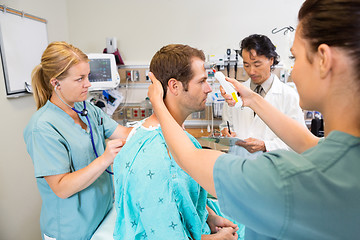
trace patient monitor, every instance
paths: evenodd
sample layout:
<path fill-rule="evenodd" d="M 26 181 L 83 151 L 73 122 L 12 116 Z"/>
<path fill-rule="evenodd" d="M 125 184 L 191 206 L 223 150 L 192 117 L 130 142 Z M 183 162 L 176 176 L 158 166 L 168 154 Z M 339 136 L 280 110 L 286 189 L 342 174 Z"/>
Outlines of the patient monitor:
<path fill-rule="evenodd" d="M 115 60 L 115 56 L 112 54 L 97 54 L 88 54 L 90 68 L 89 81 L 91 82 L 91 86 L 88 91 L 103 90 L 112 89 L 118 86 L 120 82 L 120 78 L 118 73 L 118 69 Z"/>

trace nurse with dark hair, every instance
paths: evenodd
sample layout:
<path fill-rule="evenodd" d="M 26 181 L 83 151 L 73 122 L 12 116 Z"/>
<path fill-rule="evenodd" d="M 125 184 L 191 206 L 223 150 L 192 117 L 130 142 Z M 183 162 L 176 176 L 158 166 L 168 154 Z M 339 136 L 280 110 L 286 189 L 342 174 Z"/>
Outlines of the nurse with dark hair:
<path fill-rule="evenodd" d="M 360 76 L 360 0 L 305 0 L 298 14 L 299 23 L 291 51 L 295 59 L 292 76 L 300 96 L 300 106 L 304 109 L 320 111 L 324 115 L 325 137 L 320 140 L 293 120 L 283 115 L 258 95 L 234 80 L 228 79 L 241 95 L 245 107 L 251 107 L 271 128 L 285 142 L 297 152 L 278 150 L 265 153 L 250 161 L 245 158 L 216 151 L 196 149 L 170 115 L 162 99 L 162 89 L 160 83 L 150 74 L 153 83 L 150 87 L 148 93 L 170 151 L 180 166 L 212 195 L 217 196 L 222 211 L 229 216 L 246 225 L 246 239 L 356 239 L 360 234 L 360 210 L 359 205 L 360 195 Z"/>

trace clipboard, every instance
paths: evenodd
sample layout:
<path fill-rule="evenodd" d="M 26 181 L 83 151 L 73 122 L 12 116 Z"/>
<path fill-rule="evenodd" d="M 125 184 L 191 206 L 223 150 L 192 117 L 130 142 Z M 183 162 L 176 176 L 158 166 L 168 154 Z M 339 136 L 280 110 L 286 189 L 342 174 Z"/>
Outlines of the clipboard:
<path fill-rule="evenodd" d="M 236 145 L 235 143 L 238 141 L 245 142 L 243 139 L 235 138 L 237 137 L 201 137 L 200 139 L 211 142 L 215 142 L 215 143 L 230 147 Z"/>

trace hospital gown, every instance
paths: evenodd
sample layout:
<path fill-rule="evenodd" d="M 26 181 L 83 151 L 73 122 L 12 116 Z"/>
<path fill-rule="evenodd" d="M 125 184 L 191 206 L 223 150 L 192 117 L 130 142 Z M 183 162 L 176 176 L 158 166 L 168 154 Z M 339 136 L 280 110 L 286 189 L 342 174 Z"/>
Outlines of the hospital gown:
<path fill-rule="evenodd" d="M 160 128 L 159 127 L 148 129 L 140 126 L 132 131 L 136 131 L 127 142 L 114 160 L 115 203 L 117 214 L 116 222 L 113 239 L 201 239 L 201 234 L 210 234 L 210 230 L 206 222 L 208 214 L 206 209 L 207 197 L 207 192 L 202 188 L 186 173 L 177 165 L 173 158 L 170 158 L 168 150 Z M 193 136 L 187 134 L 197 148 L 202 148 Z"/>

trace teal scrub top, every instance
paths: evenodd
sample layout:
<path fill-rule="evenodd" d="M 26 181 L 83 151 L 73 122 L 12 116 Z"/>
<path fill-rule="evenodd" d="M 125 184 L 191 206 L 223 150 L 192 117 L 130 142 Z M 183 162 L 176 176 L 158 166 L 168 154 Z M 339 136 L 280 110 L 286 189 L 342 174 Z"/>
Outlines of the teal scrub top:
<path fill-rule="evenodd" d="M 113 193 L 112 178 L 109 174 L 105 172 L 93 183 L 90 186 L 66 199 L 62 199 L 55 195 L 43 177 L 47 176 L 61 174 L 76 171 L 89 165 L 96 157 L 91 142 L 90 133 L 81 128 L 69 115 L 49 101 L 34 114 L 24 131 L 24 139 L 27 146 L 27 150 L 32 159 L 34 166 L 36 180 L 42 200 L 42 204 L 40 220 L 41 233 L 58 240 L 67 239 L 77 239 L 81 240 L 90 239 L 92 235 L 104 217 L 111 208 L 113 203 Z M 101 109 L 87 102 L 86 105 L 93 132 L 96 149 L 100 156 L 106 148 L 105 139 L 111 136 L 115 130 L 118 124 L 104 113 Z M 84 107 L 82 102 L 80 103 L 75 103 L 75 109 L 81 111 Z M 80 116 L 81 120 L 87 125 L 89 124 L 84 116 Z"/>
<path fill-rule="evenodd" d="M 326 139 L 320 140 L 318 145 L 300 154 L 280 150 L 266 153 L 253 160 L 242 159 L 237 156 L 228 154 L 221 155 L 216 161 L 213 172 L 216 191 L 221 209 L 225 214 L 242 223 L 246 226 L 246 239 L 289 239 L 293 240 L 312 239 L 320 240 L 341 239 L 357 239 L 360 235 L 360 138 L 338 131 L 332 131 Z"/>
<path fill-rule="evenodd" d="M 160 128 L 147 129 L 141 126 L 132 131 L 136 131 L 127 142 L 115 158 L 114 163 L 115 203 L 117 214 L 114 232 L 114 239 L 118 240 L 149 239 L 157 240 L 164 239 L 201 239 L 201 234 L 210 234 L 210 229 L 206 222 L 208 214 L 206 209 L 207 197 L 207 192 L 186 173 L 177 164 L 172 157 L 169 157 L 169 152 Z M 188 134 L 188 136 L 197 148 L 202 148 L 195 138 Z"/>

